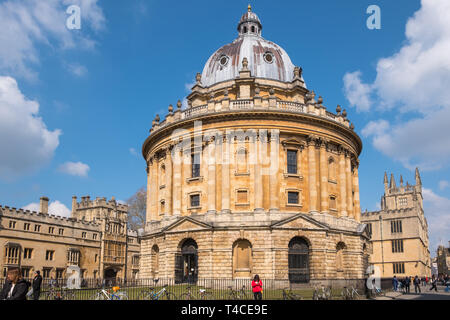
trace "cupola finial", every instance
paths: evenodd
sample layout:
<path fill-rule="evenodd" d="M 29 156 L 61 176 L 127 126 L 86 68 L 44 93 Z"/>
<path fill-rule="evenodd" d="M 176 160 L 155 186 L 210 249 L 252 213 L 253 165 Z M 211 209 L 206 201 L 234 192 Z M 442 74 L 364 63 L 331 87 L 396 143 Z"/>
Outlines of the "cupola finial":
<path fill-rule="evenodd" d="M 248 12 L 251 12 L 252 7 L 250 6 L 252 5 L 248 4 Z"/>

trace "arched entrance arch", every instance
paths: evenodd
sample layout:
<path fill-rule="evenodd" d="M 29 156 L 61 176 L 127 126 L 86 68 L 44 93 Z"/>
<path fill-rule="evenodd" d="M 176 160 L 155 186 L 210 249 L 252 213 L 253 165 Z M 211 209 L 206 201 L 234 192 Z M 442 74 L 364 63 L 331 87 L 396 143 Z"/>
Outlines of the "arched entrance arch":
<path fill-rule="evenodd" d="M 238 239 L 233 245 L 233 278 L 247 278 L 251 277 L 252 267 L 252 245 L 248 240 L 244 239 Z"/>
<path fill-rule="evenodd" d="M 198 246 L 196 242 L 192 238 L 188 238 L 181 241 L 179 246 L 178 251 L 175 256 L 175 281 L 178 283 L 196 283 L 198 276 Z"/>
<path fill-rule="evenodd" d="M 117 270 L 113 268 L 108 268 L 104 270 L 104 280 L 105 278 L 106 285 L 115 285 L 116 281 L 116 277 L 117 277 L 118 270 Z"/>
<path fill-rule="evenodd" d="M 303 238 L 299 237 L 295 237 L 289 242 L 288 251 L 288 257 L 289 279 L 290 283 L 308 283 L 310 278 L 309 261 L 309 247 L 308 242 Z"/>

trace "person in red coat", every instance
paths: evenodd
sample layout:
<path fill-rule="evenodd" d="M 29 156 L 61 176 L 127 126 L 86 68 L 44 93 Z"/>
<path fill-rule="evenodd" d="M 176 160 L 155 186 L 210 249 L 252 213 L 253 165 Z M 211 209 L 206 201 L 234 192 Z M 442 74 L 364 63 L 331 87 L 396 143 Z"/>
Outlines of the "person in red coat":
<path fill-rule="evenodd" d="M 252 283 L 252 288 L 255 300 L 262 300 L 262 288 L 263 284 L 258 275 L 255 275 L 253 280 Z"/>

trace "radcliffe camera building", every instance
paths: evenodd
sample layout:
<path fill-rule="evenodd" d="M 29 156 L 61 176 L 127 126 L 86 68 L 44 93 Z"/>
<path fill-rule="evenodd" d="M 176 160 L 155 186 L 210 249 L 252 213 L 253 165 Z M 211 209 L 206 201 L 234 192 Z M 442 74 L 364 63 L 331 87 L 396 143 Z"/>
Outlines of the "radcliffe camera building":
<path fill-rule="evenodd" d="M 358 166 L 362 143 L 349 120 L 346 111 L 337 106 L 335 114 L 327 110 L 321 97 L 316 98 L 315 93 L 307 89 L 300 67 L 295 66 L 282 48 L 262 37 L 262 25 L 257 15 L 249 9 L 237 24 L 238 38 L 211 54 L 187 99 L 188 108 L 182 109 L 180 100 L 175 109 L 170 105 L 165 120 L 155 117 L 149 136 L 143 144 L 143 155 L 147 163 L 147 222 L 141 242 L 140 278 L 175 278 L 178 282 L 202 278 L 248 278 L 258 273 L 262 278 L 285 279 L 293 283 L 322 281 L 329 282 L 364 278 L 370 251 L 369 236 L 360 217 Z"/>
<path fill-rule="evenodd" d="M 363 212 L 361 221 L 367 224 L 371 239 L 373 252 L 370 256 L 370 264 L 379 268 L 382 277 L 405 276 L 429 276 L 431 272 L 431 262 L 429 249 L 428 228 L 427 220 L 424 215 L 421 177 L 417 168 L 415 174 L 415 185 L 405 184 L 400 176 L 400 183 L 398 187 L 392 174 L 389 182 L 386 172 L 384 178 L 384 188 L 385 192 L 381 199 L 381 211 Z"/>
<path fill-rule="evenodd" d="M 14 267 L 20 267 L 25 277 L 32 277 L 35 271 L 40 270 L 44 278 L 64 279 L 68 277 L 67 268 L 71 266 L 79 267 L 83 278 L 105 279 L 125 278 L 125 273 L 128 279 L 137 278 L 139 269 L 139 254 L 140 246 L 137 233 L 127 230 L 127 205 L 120 204 L 113 198 L 108 201 L 104 198 L 97 198 L 93 201 L 87 195 L 78 202 L 76 197 L 72 197 L 72 208 L 71 217 L 67 218 L 51 215 L 48 210 L 49 199 L 45 197 L 40 198 L 39 212 L 0 206 L 0 240 L 1 254 L 0 267 L 4 278 L 8 269 Z"/>

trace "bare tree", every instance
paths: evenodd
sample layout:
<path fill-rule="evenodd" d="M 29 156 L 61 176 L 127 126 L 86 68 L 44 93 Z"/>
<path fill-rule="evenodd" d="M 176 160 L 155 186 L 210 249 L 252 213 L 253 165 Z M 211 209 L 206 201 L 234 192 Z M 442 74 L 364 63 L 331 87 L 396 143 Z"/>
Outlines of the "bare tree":
<path fill-rule="evenodd" d="M 128 210 L 128 227 L 133 230 L 137 231 L 145 226 L 146 214 L 146 191 L 145 187 L 142 187 L 130 198 L 126 201 L 129 207 Z"/>

